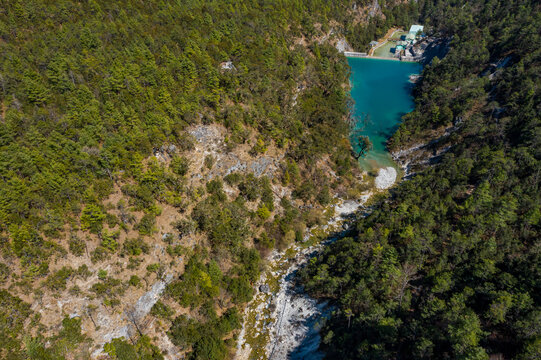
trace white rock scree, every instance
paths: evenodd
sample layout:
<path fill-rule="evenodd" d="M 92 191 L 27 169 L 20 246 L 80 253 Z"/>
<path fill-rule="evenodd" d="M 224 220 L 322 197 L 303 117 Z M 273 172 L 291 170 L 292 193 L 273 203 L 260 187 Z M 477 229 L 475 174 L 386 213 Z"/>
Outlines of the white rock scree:
<path fill-rule="evenodd" d="M 380 168 L 378 172 L 378 174 L 375 180 L 375 184 L 376 188 L 381 190 L 390 188 L 395 182 L 397 177 L 397 172 L 395 168 L 391 167 L 388 167 L 384 168 Z"/>
<path fill-rule="evenodd" d="M 337 234 L 318 244 L 302 249 L 297 246 L 292 249 L 297 253 L 288 268 L 279 273 L 272 273 L 273 276 L 279 275 L 279 288 L 277 292 L 271 294 L 269 286 L 264 286 L 267 273 L 262 276 L 260 290 L 253 301 L 260 301 L 256 307 L 247 307 L 243 318 L 248 319 L 250 313 L 256 315 L 256 329 L 246 327 L 246 321 L 243 325 L 237 345 L 236 360 L 247 360 L 253 358 L 251 353 L 252 349 L 246 341 L 247 331 L 255 331 L 269 336 L 263 350 L 264 356 L 270 360 L 279 360 L 284 359 L 299 360 L 303 359 L 318 360 L 323 358 L 324 354 L 318 351 L 321 338 L 319 332 L 321 323 L 328 317 L 332 309 L 326 302 L 320 302 L 308 296 L 301 287 L 296 285 L 295 281 L 297 270 L 303 266 L 326 245 L 334 241 L 343 235 Z M 367 201 L 371 194 L 366 193 L 356 200 L 342 200 L 334 206 L 335 216 L 330 219 L 326 225 L 319 227 L 319 231 L 333 229 L 330 233 L 341 232 L 343 221 L 353 214 Z M 283 260 L 283 253 L 274 252 L 271 258 L 274 265 Z M 269 315 L 261 316 L 265 309 L 272 309 Z M 305 241 L 310 237 L 311 231 L 306 234 Z"/>

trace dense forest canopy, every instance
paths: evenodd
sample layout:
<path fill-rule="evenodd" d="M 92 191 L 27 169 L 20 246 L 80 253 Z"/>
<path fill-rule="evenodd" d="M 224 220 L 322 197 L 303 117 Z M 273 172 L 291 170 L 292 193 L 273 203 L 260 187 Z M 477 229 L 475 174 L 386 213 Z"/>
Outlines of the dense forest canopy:
<path fill-rule="evenodd" d="M 317 297 L 333 299 L 338 307 L 322 332 L 323 346 L 328 358 L 371 359 L 489 359 L 489 355 L 507 359 L 541 359 L 541 192 L 539 187 L 541 180 L 541 79 L 541 9 L 538 1 L 458 1 L 420 1 L 420 21 L 451 40 L 449 54 L 423 69 L 423 78 L 415 90 L 416 109 L 404 117 L 404 121 L 389 143 L 393 150 L 433 140 L 433 134 L 445 134 L 434 144 L 445 151 L 435 160 L 436 164 L 421 170 L 375 204 L 372 213 L 359 221 L 354 233 L 330 246 L 303 272 L 302 278 L 309 292 Z"/>
<path fill-rule="evenodd" d="M 92 358 L 94 349 L 109 359 L 164 359 L 163 339 L 191 359 L 231 358 L 244 306 L 251 299 L 267 253 L 302 240 L 305 229 L 324 220 L 321 209 L 336 195 L 359 195 L 358 170 L 347 139 L 350 100 L 347 91 L 349 66 L 332 42 L 339 36 L 360 52 L 391 27 L 421 22 L 432 35 L 451 39 L 449 55 L 427 66 L 415 91 L 416 107 L 389 142 L 392 149 L 405 148 L 448 130 L 437 146 L 449 148 L 433 167 L 426 168 L 378 201 L 371 215 L 359 221 L 355 233 L 326 249 L 301 275 L 310 294 L 336 302 L 337 310 L 323 331 L 323 346 L 329 357 L 376 359 L 444 358 L 483 359 L 502 352 L 505 358 L 536 359 L 541 354 L 541 257 L 539 253 L 541 148 L 539 78 L 541 9 L 536 1 L 393 0 L 169 1 L 1 1 L 0 12 L 0 292 L 0 359 Z M 222 130 L 224 144 L 219 153 L 255 159 L 275 156 L 278 170 L 270 177 L 235 171 L 222 178 L 211 174 L 220 164 L 212 154 L 196 160 L 194 129 Z M 154 337 L 127 303 L 162 282 L 165 293 L 151 308 Z M 107 318 L 119 315 L 135 329 L 133 335 L 101 341 Z M 63 303 L 84 303 L 74 314 L 61 309 L 52 316 L 51 308 Z"/>
<path fill-rule="evenodd" d="M 287 105 L 296 81 L 300 81 L 307 60 L 304 49 L 289 48 L 294 33 L 286 28 L 297 28 L 307 12 L 326 16 L 321 10 L 311 12 L 301 3 L 287 11 L 282 7 L 264 3 L 188 2 L 176 5 L 158 2 L 56 2 L 49 4 L 37 2 L 12 2 L 2 9 L 1 37 L 2 61 L 1 94 L 2 98 L 1 157 L 2 188 L 1 223 L 7 229 L 13 226 L 26 229 L 30 238 L 39 241 L 37 231 L 53 237 L 62 229 L 65 217 L 79 212 L 82 204 L 98 203 L 111 192 L 114 183 L 118 178 L 140 180 L 143 175 L 139 163 L 165 142 L 190 147 L 184 129 L 196 121 L 217 121 L 232 129 L 231 142 L 243 142 L 246 126 L 256 127 L 266 141 L 274 140 L 282 147 L 290 141 L 306 143 L 298 156 L 308 158 L 328 149 L 320 133 L 345 132 L 342 122 L 344 94 L 335 92 L 334 85 L 344 81 L 345 67 L 341 72 L 343 77 L 321 73 L 325 87 L 314 88 L 310 101 L 297 113 Z M 334 105 L 317 118 L 309 118 L 318 104 L 313 99 L 332 89 Z M 233 61 L 237 72 L 220 72 L 220 62 Z M 345 66 L 331 63 L 326 57 L 324 67 Z M 313 138 L 303 132 L 314 127 Z M 320 57 L 326 55 L 326 50 L 319 50 Z M 311 76 L 319 76 L 315 69 Z"/>
<path fill-rule="evenodd" d="M 356 167 L 347 138 L 348 125 L 347 62 L 330 43 L 321 41 L 335 29 L 350 40 L 379 35 L 391 22 L 371 20 L 369 25 L 352 27 L 348 18 L 353 5 L 367 6 L 371 1 L 175 1 L 3 1 L 0 10 L 0 258 L 0 273 L 3 284 L 0 299 L 0 357 L 10 359 L 88 357 L 101 328 L 99 320 L 120 313 L 138 328 L 135 338 L 109 341 L 103 350 L 112 359 L 161 358 L 160 352 L 127 309 L 123 300 L 173 276 L 161 301 L 152 308 L 151 315 L 164 324 L 161 335 L 194 358 L 227 358 L 232 344 L 231 332 L 239 327 L 239 309 L 250 299 L 262 265 L 261 256 L 301 238 L 304 228 L 322 219 L 317 209 L 328 203 L 337 191 L 353 181 Z M 203 127 L 223 131 L 225 146 L 219 151 L 258 159 L 272 151 L 279 164 L 273 178 L 233 172 L 223 179 L 210 176 L 217 159 L 207 154 L 201 167 L 194 170 L 196 141 L 189 131 Z M 46 304 L 60 304 L 59 298 L 68 303 L 83 302 L 84 306 L 68 317 L 63 308 L 52 316 Z M 275 199 L 276 186 L 292 196 Z M 390 0 L 384 10 L 390 14 L 398 3 Z M 180 309 L 191 317 L 175 316 Z M 296 202 L 309 205 L 303 211 Z M 339 177 L 327 176 L 330 169 Z"/>

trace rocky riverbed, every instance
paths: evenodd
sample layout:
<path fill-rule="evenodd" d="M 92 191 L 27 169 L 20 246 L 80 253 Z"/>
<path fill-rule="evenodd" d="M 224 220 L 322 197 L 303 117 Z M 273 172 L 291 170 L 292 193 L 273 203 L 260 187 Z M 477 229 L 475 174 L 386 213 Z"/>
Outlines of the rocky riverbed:
<path fill-rule="evenodd" d="M 318 350 L 320 340 L 318 324 L 329 314 L 331 310 L 326 303 L 319 303 L 305 294 L 302 288 L 296 285 L 295 278 L 297 271 L 303 266 L 325 246 L 343 236 L 354 213 L 367 201 L 371 194 L 367 193 L 356 200 L 338 201 L 332 208 L 334 214 L 326 225 L 312 229 L 306 238 L 308 242 L 311 237 L 323 238 L 324 240 L 310 246 L 296 245 L 282 253 L 276 252 L 272 254 L 268 270 L 261 278 L 258 292 L 245 310 L 243 327 L 239 336 L 236 355 L 236 359 L 240 360 L 255 359 L 318 359 L 324 357 Z M 325 238 L 323 234 L 330 234 Z"/>

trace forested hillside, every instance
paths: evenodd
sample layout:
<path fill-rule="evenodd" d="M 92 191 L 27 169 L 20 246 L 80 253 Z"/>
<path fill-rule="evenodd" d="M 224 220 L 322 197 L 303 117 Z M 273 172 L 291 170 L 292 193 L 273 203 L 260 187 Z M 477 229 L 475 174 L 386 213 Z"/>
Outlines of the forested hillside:
<path fill-rule="evenodd" d="M 232 357 L 244 306 L 251 298 L 268 254 L 302 240 L 306 229 L 325 221 L 324 207 L 336 197 L 356 197 L 365 188 L 347 139 L 349 107 L 347 61 L 334 47 L 339 38 L 361 51 L 393 25 L 406 27 L 419 20 L 433 35 L 452 39 L 449 55 L 427 67 L 415 91 L 416 106 L 389 143 L 394 151 L 433 140 L 439 155 L 432 166 L 417 166 L 415 176 L 375 203 L 372 214 L 359 222 L 354 235 L 327 248 L 301 275 L 310 294 L 336 302 L 337 310 L 323 331 L 323 347 L 329 358 L 393 359 L 487 359 L 489 354 L 503 354 L 504 358 L 535 359 L 541 356 L 540 158 L 541 154 L 540 105 L 541 7 L 535 0 L 422 0 L 338 1 L 324 0 L 108 1 L 102 0 L 64 1 L 0 1 L 0 359 L 158 359 L 167 358 L 223 359 Z"/>
<path fill-rule="evenodd" d="M 444 153 L 431 161 L 436 164 L 419 168 L 414 176 L 374 204 L 372 213 L 359 221 L 354 234 L 329 246 L 301 275 L 306 288 L 314 296 L 331 299 L 338 307 L 322 332 L 323 348 L 329 358 L 352 359 L 490 359 L 541 359 L 541 123 L 539 114 L 541 110 L 541 7 L 538 1 L 457 0 L 453 1 L 419 1 L 420 22 L 431 27 L 434 34 L 452 39 L 448 56 L 426 67 L 421 81 L 415 89 L 416 110 L 404 117 L 404 122 L 390 141 L 391 148 L 397 150 L 434 140 L 434 134 L 441 137 L 431 145 Z"/>
<path fill-rule="evenodd" d="M 347 63 L 332 45 L 340 35 L 360 48 L 399 20 L 405 27 L 418 7 L 387 0 L 376 14 L 368 15 L 372 1 L 120 1 L 30 1 L 1 1 L 0 12 L 0 250 L 0 359 L 51 359 L 96 357 L 105 342 L 101 356 L 114 359 L 158 359 L 171 350 L 170 356 L 203 359 L 228 358 L 241 320 L 239 311 L 252 296 L 265 256 L 274 248 L 281 249 L 302 238 L 305 229 L 324 220 L 321 209 L 337 194 L 344 197 L 359 194 L 355 179 L 360 176 L 347 139 L 348 124 Z M 138 301 L 147 292 L 166 288 L 162 297 L 148 313 Z"/>

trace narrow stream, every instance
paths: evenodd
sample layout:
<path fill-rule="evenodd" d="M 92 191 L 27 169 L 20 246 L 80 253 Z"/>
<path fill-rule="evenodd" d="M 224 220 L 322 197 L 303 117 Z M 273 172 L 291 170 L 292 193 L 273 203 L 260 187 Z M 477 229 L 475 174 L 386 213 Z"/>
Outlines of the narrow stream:
<path fill-rule="evenodd" d="M 312 359 L 319 360 L 325 356 L 318 350 L 321 339 L 319 331 L 321 323 L 331 314 L 332 308 L 325 302 L 321 303 L 309 297 L 296 283 L 295 279 L 298 269 L 303 266 L 325 246 L 345 235 L 342 226 L 367 200 L 372 193 L 366 193 L 357 201 L 340 201 L 335 206 L 335 215 L 323 229 L 312 229 L 312 233 L 316 231 L 323 231 L 331 235 L 323 242 L 311 247 L 305 248 L 298 245 L 283 254 L 274 253 L 271 262 L 271 268 L 260 282 L 268 287 L 268 291 L 259 291 L 245 311 L 245 320 L 238 342 L 236 358 L 240 360 L 257 359 L 279 360 L 284 359 L 303 360 Z M 378 170 L 399 167 L 394 162 L 386 148 L 386 141 L 396 129 L 402 116 L 413 109 L 409 76 L 420 72 L 421 64 L 358 58 L 350 58 L 351 73 L 352 97 L 355 102 L 354 113 L 358 122 L 352 127 L 351 140 L 355 150 L 358 150 L 356 139 L 361 135 L 368 136 L 373 145 L 366 157 L 360 160 L 361 167 L 366 171 L 374 173 Z"/>
<path fill-rule="evenodd" d="M 326 225 L 312 229 L 306 237 L 322 232 L 335 234 L 324 241 L 308 247 L 297 245 L 283 253 L 274 252 L 270 260 L 270 268 L 262 278 L 260 282 L 260 290 L 245 310 L 243 327 L 238 340 L 236 358 L 240 360 L 257 359 L 321 359 L 324 355 L 318 352 L 320 340 L 318 325 L 323 318 L 329 314 L 331 310 L 326 303 L 319 303 L 304 293 L 303 289 L 297 286 L 295 279 L 298 269 L 302 267 L 325 246 L 339 238 L 343 237 L 355 213 L 370 197 L 369 193 L 364 195 L 358 200 L 339 201 L 332 206 L 335 214 Z M 263 286 L 269 286 L 269 291 L 261 291 Z"/>

